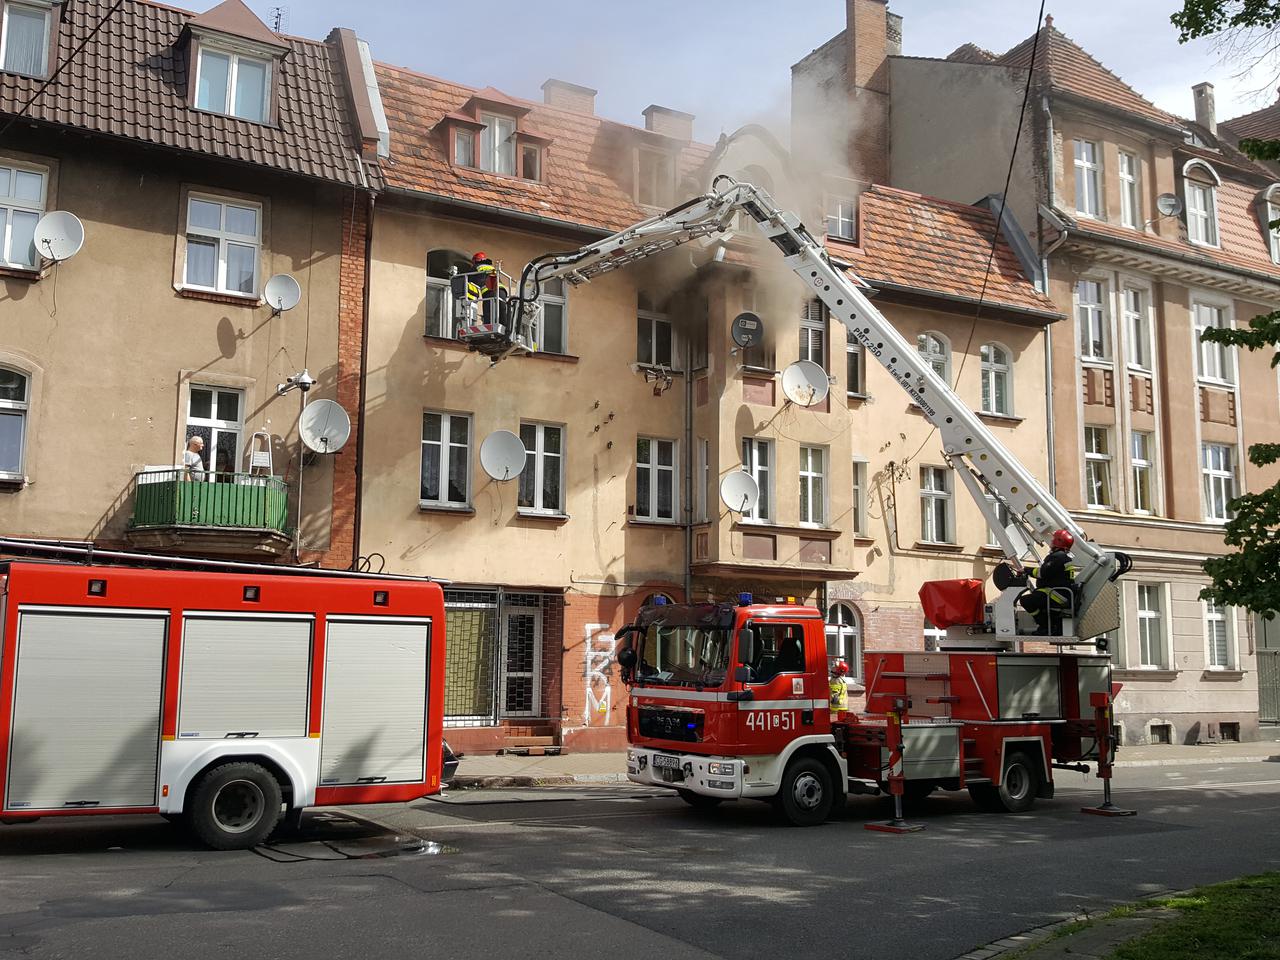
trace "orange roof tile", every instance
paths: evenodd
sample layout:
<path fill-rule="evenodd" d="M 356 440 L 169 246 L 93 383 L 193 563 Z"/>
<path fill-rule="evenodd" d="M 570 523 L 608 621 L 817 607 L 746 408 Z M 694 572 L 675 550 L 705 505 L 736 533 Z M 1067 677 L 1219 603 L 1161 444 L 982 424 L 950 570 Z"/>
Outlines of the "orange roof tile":
<path fill-rule="evenodd" d="M 390 155 L 380 163 L 388 187 L 498 207 L 609 231 L 617 230 L 653 214 L 635 202 L 632 189 L 633 148 L 644 131 L 628 125 L 536 102 L 517 100 L 488 87 L 483 91 L 378 62 L 375 69 L 390 130 Z M 476 96 L 489 100 L 498 99 L 529 112 L 521 123 L 552 141 L 545 156 L 543 182 L 533 182 L 452 165 L 447 155 L 444 129 L 435 129 L 442 119 Z M 679 150 L 679 179 L 699 168 L 712 148 L 693 142 Z"/>
<path fill-rule="evenodd" d="M 1057 306 L 1031 284 L 1011 246 L 1002 238 L 998 241 L 984 295 L 983 282 L 996 223 L 994 215 L 987 209 L 939 199 L 876 184 L 861 194 L 859 202 L 859 243 L 854 244 L 828 237 L 827 246 L 832 254 L 851 263 L 854 271 L 871 285 L 884 282 L 942 296 L 984 301 L 992 306 L 1034 311 L 1053 316 L 1062 316 Z"/>
<path fill-rule="evenodd" d="M 1047 77 L 1050 85 L 1071 94 L 1157 122 L 1172 126 L 1181 126 L 1178 118 L 1156 107 L 1059 30 L 1046 18 L 1046 26 L 1041 29 L 1036 56 L 1036 71 Z M 998 64 L 1026 69 L 1029 65 L 1036 38 L 1034 34 L 994 60 Z"/>
<path fill-rule="evenodd" d="M 1253 112 L 1221 122 L 1218 127 L 1225 129 L 1239 138 L 1266 139 L 1280 139 L 1280 101 Z"/>

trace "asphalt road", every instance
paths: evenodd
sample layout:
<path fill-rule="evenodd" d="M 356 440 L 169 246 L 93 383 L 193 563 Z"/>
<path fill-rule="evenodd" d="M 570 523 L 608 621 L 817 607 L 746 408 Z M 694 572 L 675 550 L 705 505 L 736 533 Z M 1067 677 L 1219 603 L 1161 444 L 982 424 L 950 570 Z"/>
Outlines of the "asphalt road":
<path fill-rule="evenodd" d="M 315 813 L 301 836 L 250 852 L 217 853 L 196 849 L 180 831 L 158 818 L 81 818 L 0 828 L 0 958 L 252 958 L 515 957 L 632 958 L 846 956 L 948 960 L 981 944 L 1087 909 L 1280 866 L 1280 762 L 1120 770 L 1116 800 L 1141 810 L 1137 818 L 1106 819 L 1080 815 L 1078 808 L 1099 799 L 1094 780 L 1061 772 L 1057 797 L 1018 817 L 978 813 L 965 795 L 935 795 L 916 819 L 927 831 L 900 837 L 868 832 L 862 825 L 887 813 L 883 799 L 853 798 L 841 820 L 810 830 L 780 826 L 763 803 L 731 804 L 710 813 L 693 812 L 678 799 L 619 787 L 454 794 L 450 800 Z"/>

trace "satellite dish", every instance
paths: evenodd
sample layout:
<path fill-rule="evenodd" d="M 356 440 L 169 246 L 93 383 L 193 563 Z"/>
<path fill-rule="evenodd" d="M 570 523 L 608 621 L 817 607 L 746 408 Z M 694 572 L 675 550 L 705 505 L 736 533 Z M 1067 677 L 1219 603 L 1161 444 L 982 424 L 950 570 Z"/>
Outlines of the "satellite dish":
<path fill-rule="evenodd" d="M 303 443 L 312 451 L 323 454 L 337 453 L 349 439 L 351 427 L 349 418 L 343 407 L 333 400 L 320 399 L 311 402 L 304 407 L 299 418 L 298 429 Z"/>
<path fill-rule="evenodd" d="M 81 249 L 84 241 L 84 229 L 82 223 L 74 214 L 64 211 L 52 211 L 41 217 L 35 226 L 33 239 L 35 247 L 43 258 L 58 262 L 70 259 Z"/>
<path fill-rule="evenodd" d="M 287 274 L 278 274 L 271 277 L 265 284 L 263 296 L 265 301 L 271 308 L 274 315 L 278 315 L 282 312 L 290 310 L 297 306 L 301 297 L 301 288 L 296 279 Z"/>
<path fill-rule="evenodd" d="M 810 407 L 822 402 L 828 394 L 830 385 L 826 371 L 818 363 L 808 360 L 799 360 L 789 365 L 782 373 L 782 389 L 785 396 L 791 401 L 801 406 Z"/>
<path fill-rule="evenodd" d="M 754 313 L 748 311 L 740 314 L 733 320 L 731 327 L 731 337 L 737 346 L 744 349 L 756 346 L 762 342 L 764 329 L 763 323 L 759 316 Z"/>
<path fill-rule="evenodd" d="M 744 513 L 753 509 L 759 500 L 760 490 L 757 481 L 747 472 L 740 470 L 734 470 L 725 475 L 720 484 L 720 495 L 723 503 L 734 513 Z"/>
<path fill-rule="evenodd" d="M 1156 205 L 1157 209 L 1161 215 L 1166 217 L 1177 216 L 1181 214 L 1183 210 L 1183 202 L 1178 196 L 1172 193 L 1162 193 L 1156 197 Z"/>
<path fill-rule="evenodd" d="M 488 435 L 481 444 L 479 453 L 481 466 L 492 479 L 502 481 L 513 479 L 523 471 L 526 463 L 527 452 L 520 438 L 511 431 L 499 430 Z"/>

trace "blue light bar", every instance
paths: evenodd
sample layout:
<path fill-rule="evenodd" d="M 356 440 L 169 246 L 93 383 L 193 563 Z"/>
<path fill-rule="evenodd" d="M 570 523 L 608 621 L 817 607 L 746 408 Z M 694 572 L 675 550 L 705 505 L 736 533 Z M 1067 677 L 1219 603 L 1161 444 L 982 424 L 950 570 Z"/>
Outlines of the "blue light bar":
<path fill-rule="evenodd" d="M 753 595 L 748 592 L 743 592 L 738 595 L 738 604 L 744 606 L 751 605 L 753 602 Z"/>

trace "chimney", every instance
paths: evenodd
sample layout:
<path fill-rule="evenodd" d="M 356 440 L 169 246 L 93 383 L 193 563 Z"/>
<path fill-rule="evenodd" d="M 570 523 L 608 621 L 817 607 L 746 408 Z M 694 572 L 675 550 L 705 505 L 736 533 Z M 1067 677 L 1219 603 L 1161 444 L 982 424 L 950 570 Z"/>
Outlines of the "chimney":
<path fill-rule="evenodd" d="M 1214 95 L 1214 89 L 1212 84 L 1208 82 L 1202 82 L 1192 87 L 1195 107 L 1195 119 L 1197 124 L 1207 129 L 1211 133 L 1216 136 L 1217 132 Z"/>
<path fill-rule="evenodd" d="M 888 56 L 902 56 L 902 27 L 903 19 L 901 15 L 886 11 L 887 33 L 886 51 Z"/>
<path fill-rule="evenodd" d="M 544 103 L 577 113 L 594 115 L 594 107 L 597 90 L 558 79 L 550 78 L 541 87 L 544 94 Z"/>
<path fill-rule="evenodd" d="M 693 140 L 693 127 L 694 115 L 653 104 L 643 110 L 645 121 L 645 129 L 680 140 L 689 141 Z"/>
<path fill-rule="evenodd" d="M 890 33 L 893 29 L 900 45 L 900 17 L 893 26 L 884 0 L 846 0 L 847 20 L 845 34 L 846 73 L 849 90 L 849 110 L 847 124 L 849 132 L 847 169 L 854 178 L 872 183 L 887 183 L 889 179 L 888 158 L 889 127 L 888 64 L 887 58 L 891 47 Z"/>
<path fill-rule="evenodd" d="M 867 89 L 882 93 L 888 93 L 886 56 L 888 41 L 888 13 L 885 0 L 846 0 L 846 36 L 848 79 L 851 87 Z"/>

